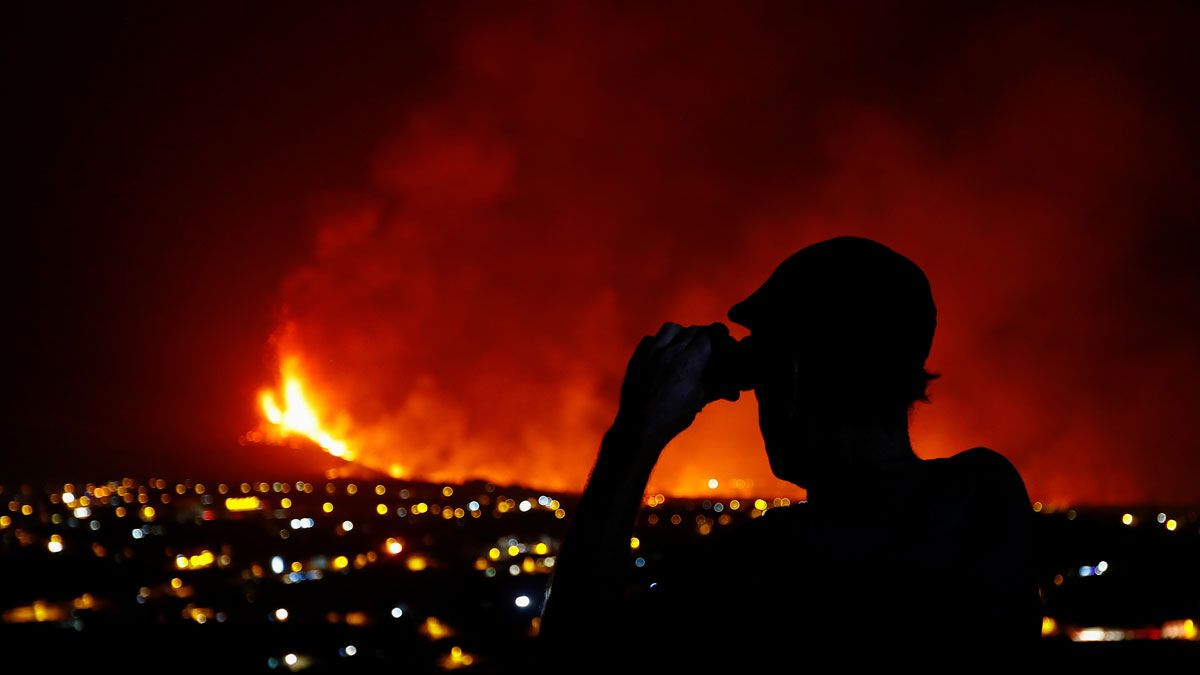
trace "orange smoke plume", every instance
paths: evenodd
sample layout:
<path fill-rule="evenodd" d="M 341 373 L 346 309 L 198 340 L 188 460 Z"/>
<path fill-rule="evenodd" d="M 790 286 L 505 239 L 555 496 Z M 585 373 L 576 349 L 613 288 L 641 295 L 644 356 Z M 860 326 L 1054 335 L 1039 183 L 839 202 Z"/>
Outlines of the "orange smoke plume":
<path fill-rule="evenodd" d="M 809 243 L 845 233 L 875 238 L 925 268 L 940 313 L 928 368 L 942 374 L 912 419 L 912 446 L 922 458 L 944 457 L 981 444 L 1003 452 L 1022 472 L 1032 497 L 1048 503 L 1163 501 L 1195 497 L 1195 446 L 1177 438 L 1193 409 L 1200 362 L 1188 333 L 1173 326 L 1193 298 L 1160 294 L 1194 268 L 1184 245 L 1159 239 L 1159 225 L 1179 218 L 1178 197 L 1159 188 L 1180 181 L 1181 147 L 1148 86 L 1151 57 L 1107 58 L 1136 23 L 1076 12 L 999 16 L 931 42 L 882 14 L 864 31 L 856 12 L 781 26 L 769 6 L 727 6 L 720 21 L 594 5 L 554 4 L 555 11 L 486 15 L 457 28 L 434 94 L 407 107 L 393 135 L 380 143 L 362 186 L 313 201 L 313 254 L 282 283 L 281 383 L 260 402 L 278 434 L 305 434 L 326 450 L 387 473 L 433 480 L 486 479 L 556 489 L 581 489 L 616 410 L 624 367 L 639 339 L 669 321 L 692 325 L 724 320 L 728 308 L 757 288 L 783 259 Z M 752 392 L 738 402 L 713 402 L 664 452 L 650 490 L 678 494 L 800 495 L 803 490 L 773 478 L 764 453 Z M 911 69 L 894 59 L 863 60 L 863 56 L 927 51 L 937 46 L 938 67 Z"/>

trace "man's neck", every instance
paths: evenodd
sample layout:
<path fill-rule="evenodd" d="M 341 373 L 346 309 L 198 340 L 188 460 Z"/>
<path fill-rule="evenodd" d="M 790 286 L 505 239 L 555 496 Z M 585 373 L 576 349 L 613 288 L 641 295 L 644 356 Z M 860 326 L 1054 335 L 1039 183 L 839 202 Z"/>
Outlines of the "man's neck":
<path fill-rule="evenodd" d="M 922 462 L 912 449 L 907 427 L 894 428 L 842 426 L 828 441 L 831 447 L 824 448 L 824 454 L 831 460 L 822 473 L 811 480 L 807 490 L 809 502 L 813 504 L 839 504 L 888 498 L 888 493 L 903 489 L 908 470 Z"/>

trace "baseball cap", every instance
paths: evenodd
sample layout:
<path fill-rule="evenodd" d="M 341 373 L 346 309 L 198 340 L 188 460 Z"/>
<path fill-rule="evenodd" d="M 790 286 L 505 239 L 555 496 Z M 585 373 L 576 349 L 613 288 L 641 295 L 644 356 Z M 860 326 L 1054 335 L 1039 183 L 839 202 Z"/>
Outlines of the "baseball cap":
<path fill-rule="evenodd" d="M 839 362 L 854 361 L 865 367 L 921 368 L 929 354 L 936 325 L 936 309 L 928 279 L 920 267 L 904 256 L 877 241 L 853 236 L 841 236 L 806 246 L 783 261 L 760 288 L 728 310 L 729 320 L 755 331 L 787 336 L 802 348 L 836 357 Z"/>

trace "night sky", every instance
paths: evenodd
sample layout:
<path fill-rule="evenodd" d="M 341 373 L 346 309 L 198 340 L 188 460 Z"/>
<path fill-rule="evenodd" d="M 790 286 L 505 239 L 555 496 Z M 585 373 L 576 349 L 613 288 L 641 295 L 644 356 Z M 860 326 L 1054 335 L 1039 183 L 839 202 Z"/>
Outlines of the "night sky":
<path fill-rule="evenodd" d="M 420 478 L 519 481 L 556 489 L 581 487 L 615 407 L 626 360 L 639 339 L 666 322 L 718 322 L 795 249 L 842 233 L 871 237 L 910 257 L 927 272 L 938 308 L 938 328 L 927 367 L 942 374 L 912 418 L 913 446 L 921 457 L 944 457 L 978 444 L 997 449 L 1021 470 L 1032 497 L 1056 504 L 1200 501 L 1200 444 L 1191 434 L 1200 404 L 1200 97 L 1200 10 L 1190 3 L 946 3 L 877 3 L 873 9 L 802 9 L 795 3 L 436 3 L 390 3 L 304 12 L 294 6 L 117 8 L 111 4 L 25 8 L 7 21 L 9 189 L 9 416 L 0 482 L 47 478 L 101 480 L 126 474 L 231 476 L 318 468 L 330 462 L 318 449 L 245 447 L 237 439 L 263 425 L 258 393 L 279 386 L 281 362 L 293 358 L 320 413 L 348 439 L 363 466 Z M 665 453 L 650 489 L 699 494 L 708 478 L 753 481 L 754 492 L 788 490 L 769 476 L 751 393 L 737 403 L 713 403 Z"/>

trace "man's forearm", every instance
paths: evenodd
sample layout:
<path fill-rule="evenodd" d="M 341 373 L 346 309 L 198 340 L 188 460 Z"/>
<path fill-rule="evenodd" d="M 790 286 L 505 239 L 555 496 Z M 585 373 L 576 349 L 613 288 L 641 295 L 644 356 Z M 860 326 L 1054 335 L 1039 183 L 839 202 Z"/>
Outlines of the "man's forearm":
<path fill-rule="evenodd" d="M 596 632 L 614 628 L 611 623 L 618 619 L 625 592 L 630 536 L 653 465 L 646 457 L 656 458 L 665 443 L 637 432 L 635 428 L 617 421 L 604 436 L 596 464 L 576 509 L 558 557 L 542 615 L 542 639 L 549 642 L 572 643 L 594 636 Z"/>

